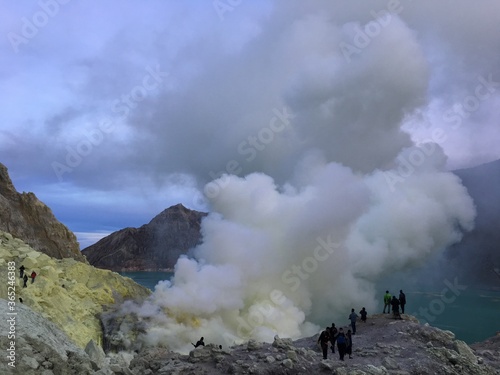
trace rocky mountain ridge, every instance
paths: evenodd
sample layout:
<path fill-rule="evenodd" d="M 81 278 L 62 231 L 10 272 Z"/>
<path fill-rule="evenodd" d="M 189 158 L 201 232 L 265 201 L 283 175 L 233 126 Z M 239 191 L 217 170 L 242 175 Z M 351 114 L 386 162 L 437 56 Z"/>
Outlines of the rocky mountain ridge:
<path fill-rule="evenodd" d="M 494 268 L 500 268 L 500 253 L 497 248 L 500 241 L 500 160 L 498 160 L 471 168 L 454 171 L 461 179 L 474 201 L 477 212 L 474 229 L 470 232 L 465 234 L 462 240 L 448 249 L 446 253 L 452 274 L 462 274 L 461 278 L 467 282 L 488 285 L 498 285 L 498 277 L 494 272 Z"/>
<path fill-rule="evenodd" d="M 108 235 L 95 244 L 85 248 L 82 252 L 91 264 L 97 267 L 117 271 L 158 271 L 172 269 L 181 254 L 185 254 L 199 243 L 201 238 L 200 226 L 202 218 L 208 214 L 188 209 L 180 203 L 163 211 L 152 219 L 149 223 L 137 228 L 126 228 Z"/>
<path fill-rule="evenodd" d="M 38 199 L 34 193 L 29 192 L 18 193 L 13 184 L 9 176 L 7 168 L 0 162 L 0 230 L 10 233 L 15 237 L 23 240 L 34 249 L 55 258 L 72 258 L 82 262 L 86 261 L 81 252 L 75 235 L 64 225 L 57 220 L 50 208 Z"/>

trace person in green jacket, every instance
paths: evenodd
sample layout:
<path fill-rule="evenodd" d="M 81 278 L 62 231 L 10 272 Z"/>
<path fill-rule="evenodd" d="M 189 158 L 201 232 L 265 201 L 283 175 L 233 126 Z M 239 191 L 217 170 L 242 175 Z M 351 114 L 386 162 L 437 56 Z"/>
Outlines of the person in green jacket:
<path fill-rule="evenodd" d="M 387 306 L 388 311 L 386 312 L 389 313 L 390 313 L 391 309 L 391 303 L 392 297 L 388 290 L 386 290 L 386 292 L 384 296 L 384 307 L 383 312 L 384 314 Z"/>

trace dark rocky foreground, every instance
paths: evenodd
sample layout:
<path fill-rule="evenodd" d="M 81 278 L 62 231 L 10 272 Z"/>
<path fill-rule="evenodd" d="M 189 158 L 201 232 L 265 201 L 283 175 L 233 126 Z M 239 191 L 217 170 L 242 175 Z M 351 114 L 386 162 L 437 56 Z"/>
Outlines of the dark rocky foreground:
<path fill-rule="evenodd" d="M 104 375 L 123 374 L 132 375 L 147 374 L 190 374 L 194 375 L 237 374 L 331 374 L 343 375 L 384 374 L 402 375 L 409 374 L 500 374 L 500 337 L 470 347 L 460 340 L 456 340 L 453 333 L 417 323 L 411 316 L 403 315 L 404 320 L 391 320 L 388 315 L 372 315 L 366 324 L 358 324 L 358 333 L 354 336 L 353 358 L 341 362 L 335 354 L 329 354 L 328 360 L 323 360 L 316 342 L 318 336 L 293 341 L 289 339 L 276 337 L 273 343 L 260 343 L 251 341 L 243 345 L 221 349 L 206 338 L 207 346 L 194 349 L 187 355 L 178 354 L 159 347 L 141 349 L 136 353 L 124 352 L 104 354 L 101 348 L 92 341 L 87 346 L 85 351 L 75 346 L 59 328 L 25 305 L 17 304 L 14 368 L 9 365 L 10 360 L 3 354 L 0 366 L 0 373 L 49 375 L 56 374 L 100 374 Z M 9 324 L 5 318 L 0 323 L 2 349 L 8 349 L 10 344 L 6 334 L 9 330 Z M 7 312 L 7 302 L 0 299 L 0 313 L 5 317 Z"/>

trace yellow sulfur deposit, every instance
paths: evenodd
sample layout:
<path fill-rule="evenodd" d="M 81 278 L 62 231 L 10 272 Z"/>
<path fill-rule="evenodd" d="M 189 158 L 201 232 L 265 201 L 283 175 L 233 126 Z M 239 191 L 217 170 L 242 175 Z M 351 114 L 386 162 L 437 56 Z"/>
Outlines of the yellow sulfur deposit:
<path fill-rule="evenodd" d="M 21 297 L 24 304 L 43 315 L 61 328 L 76 344 L 83 349 L 92 338 L 95 342 L 102 343 L 102 331 L 98 315 L 103 311 L 103 305 L 118 303 L 125 299 L 142 299 L 149 295 L 150 291 L 131 280 L 111 271 L 99 269 L 71 258 L 61 259 L 52 258 L 45 254 L 35 251 L 22 241 L 14 238 L 8 233 L 0 232 L 0 280 L 3 280 L 0 289 L 0 298 L 7 299 L 9 297 L 19 303 Z M 15 299 L 12 293 L 14 289 L 7 283 L 9 267 L 15 267 Z M 28 276 L 27 288 L 23 288 L 23 281 L 20 277 L 19 270 L 22 264 L 25 268 L 25 272 Z M 33 284 L 30 276 L 33 270 L 38 273 Z"/>

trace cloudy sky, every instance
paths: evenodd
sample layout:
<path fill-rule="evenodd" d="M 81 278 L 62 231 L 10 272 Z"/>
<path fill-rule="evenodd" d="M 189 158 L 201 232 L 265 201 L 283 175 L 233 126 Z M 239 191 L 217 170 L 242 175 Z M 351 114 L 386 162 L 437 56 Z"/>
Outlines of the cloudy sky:
<path fill-rule="evenodd" d="M 241 177 L 253 172 L 262 172 L 284 191 L 290 182 L 298 186 L 305 175 L 296 171 L 312 169 L 319 159 L 349 168 L 354 174 L 369 175 L 375 171 L 395 170 L 397 180 L 386 180 L 388 190 L 412 169 L 427 163 L 422 159 L 440 157 L 442 169 L 465 168 L 500 158 L 498 122 L 500 118 L 500 3 L 496 0 L 477 2 L 465 1 L 257 1 L 253 0 L 187 1 L 89 1 L 49 0 L 14 2 L 0 1 L 0 79 L 2 90 L 2 110 L 0 114 L 0 162 L 6 165 L 18 191 L 33 191 L 79 238 L 83 249 L 98 236 L 128 226 L 140 226 L 171 205 L 181 203 L 192 209 L 211 210 L 210 199 L 224 191 L 225 178 L 209 183 L 225 173 Z"/>

